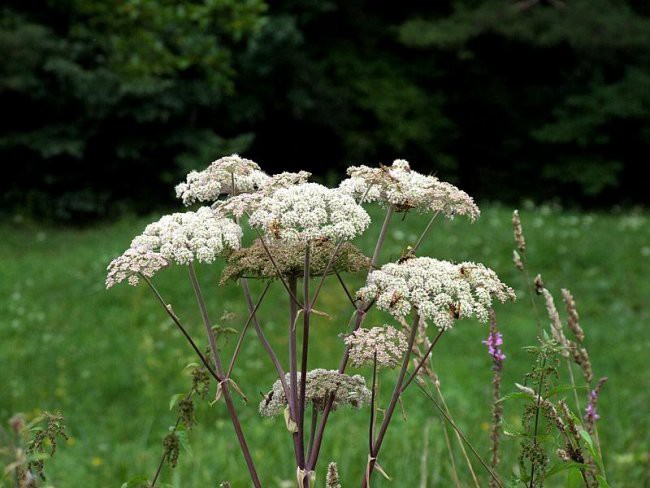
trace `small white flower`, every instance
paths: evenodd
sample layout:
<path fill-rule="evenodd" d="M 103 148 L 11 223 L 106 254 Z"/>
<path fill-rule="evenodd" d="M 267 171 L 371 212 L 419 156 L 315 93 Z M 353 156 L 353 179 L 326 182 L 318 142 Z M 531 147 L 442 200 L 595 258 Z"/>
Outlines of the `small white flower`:
<path fill-rule="evenodd" d="M 398 365 L 403 357 L 408 347 L 407 339 L 404 333 L 391 326 L 385 326 L 383 327 L 374 327 L 370 329 L 361 328 L 344 338 L 344 343 L 350 347 L 350 360 L 353 366 L 357 367 L 366 364 L 374 364 L 375 354 L 378 367 L 394 367 Z"/>
<path fill-rule="evenodd" d="M 281 188 L 285 188 L 307 182 L 312 173 L 301 171 L 297 173 L 285 172 L 274 175 L 260 184 L 259 188 L 255 191 L 235 195 L 223 200 L 216 202 L 212 207 L 227 215 L 232 215 L 235 217 L 240 218 L 245 214 L 253 212 L 258 206 L 261 200 Z"/>
<path fill-rule="evenodd" d="M 344 192 L 358 199 L 363 198 L 364 203 L 377 201 L 385 205 L 393 205 L 397 211 L 407 211 L 411 209 L 428 212 L 440 212 L 449 217 L 457 215 L 465 215 L 473 221 L 480 215 L 480 211 L 470 196 L 451 184 L 441 181 L 435 177 L 421 174 L 412 170 L 406 160 L 397 160 L 389 167 L 372 168 L 367 166 L 351 166 L 347 171 L 350 177 L 342 182 L 339 188 Z"/>
<path fill-rule="evenodd" d="M 221 158 L 211 163 L 204 171 L 192 171 L 187 175 L 186 182 L 176 185 L 176 196 L 182 200 L 185 205 L 190 205 L 195 202 L 215 202 L 222 194 L 233 194 L 232 185 L 233 179 L 235 184 L 235 193 L 240 194 L 254 191 L 268 180 L 269 176 L 262 172 L 257 164 L 251 160 L 243 158 L 235 154 Z"/>
<path fill-rule="evenodd" d="M 138 285 L 140 274 L 149 277 L 153 276 L 157 271 L 167 266 L 168 262 L 162 254 L 145 248 L 130 248 L 117 258 L 112 261 L 107 268 L 108 272 L 106 280 L 106 287 L 109 288 L 125 280 L 133 286 Z"/>
<path fill-rule="evenodd" d="M 258 228 L 274 238 L 296 242 L 319 239 L 350 240 L 364 231 L 369 226 L 370 218 L 363 208 L 351 197 L 335 189 L 331 189 L 315 183 L 305 183 L 278 189 L 259 201 L 249 220 L 250 226 Z"/>
<path fill-rule="evenodd" d="M 366 302 L 374 299 L 378 308 L 387 311 L 399 319 L 405 317 L 414 308 L 422 320 L 431 319 L 440 330 L 451 328 L 456 318 L 473 316 L 483 322 L 488 321 L 488 312 L 494 298 L 503 301 L 515 298 L 514 291 L 501 282 L 495 272 L 479 263 L 466 262 L 458 264 L 426 257 L 408 259 L 401 263 L 389 263 L 369 275 L 367 283 L 358 293 L 358 298 Z"/>
<path fill-rule="evenodd" d="M 208 207 L 203 207 L 195 212 L 176 213 L 164 216 L 158 221 L 148 225 L 142 234 L 134 238 L 129 249 L 121 256 L 112 261 L 109 266 L 106 284 L 109 288 L 126 279 L 133 285 L 138 283 L 139 274 L 149 277 L 170 263 L 188 264 L 195 260 L 208 263 L 213 261 L 225 251 L 239 249 L 242 229 L 233 221 L 222 216 Z"/>

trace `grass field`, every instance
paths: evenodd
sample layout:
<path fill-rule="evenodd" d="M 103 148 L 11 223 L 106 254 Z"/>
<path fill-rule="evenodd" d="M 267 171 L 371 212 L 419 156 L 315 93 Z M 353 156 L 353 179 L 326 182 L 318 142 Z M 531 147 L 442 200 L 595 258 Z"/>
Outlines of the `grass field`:
<path fill-rule="evenodd" d="M 30 415 L 41 409 L 60 410 L 66 418 L 71 437 L 47 466 L 48 484 L 58 487 L 118 487 L 131 476 L 153 474 L 161 452 L 160 441 L 176 418 L 167 406 L 171 395 L 188 390 L 189 378 L 184 366 L 195 358 L 144 284 L 134 289 L 125 285 L 106 291 L 104 285 L 105 267 L 145 225 L 147 219 L 128 219 L 83 230 L 49 228 L 5 223 L 0 226 L 0 417 L 3 422 L 18 411 Z M 600 405 L 600 434 L 609 477 L 615 487 L 640 487 L 649 482 L 650 436 L 650 368 L 646 355 L 650 349 L 648 298 L 650 294 L 650 217 L 646 213 L 582 214 L 541 208 L 522 211 L 533 274 L 540 271 L 560 306 L 560 287 L 570 288 L 576 297 L 596 376 L 609 376 Z M 536 328 L 521 274 L 511 265 L 512 240 L 509 208 L 486 206 L 478 223 L 439 220 L 420 254 L 450 259 L 480 261 L 496 270 L 501 278 L 516 289 L 520 300 L 497 308 L 506 356 L 503 391 L 510 392 L 528 369 L 532 360 L 521 348 L 533 342 Z M 487 326 L 464 320 L 443 338 L 433 357 L 450 408 L 457 421 L 480 451 L 487 456 L 491 385 L 490 359 L 481 341 L 487 334 Z M 406 420 L 396 415 L 380 458 L 381 465 L 393 478 L 392 482 L 376 477 L 373 487 L 419 487 L 425 471 L 429 486 L 450 486 L 450 465 L 442 434 L 442 424 L 427 400 L 414 387 L 406 395 Z M 253 334 L 249 334 L 234 377 L 250 399 L 247 405 L 238 400 L 246 433 L 266 487 L 291 486 L 295 478 L 290 440 L 281 419 L 260 419 L 256 411 L 260 392 L 266 392 L 274 380 L 271 365 Z M 210 407 L 207 402 L 198 409 L 199 427 L 190 433 L 191 451 L 183 452 L 176 470 L 164 469 L 162 481 L 178 487 L 213 487 L 228 479 L 234 487 L 248 487 L 246 470 L 222 402 Z M 357 486 L 366 464 L 367 410 L 334 412 L 321 456 L 318 486 L 324 485 L 324 466 L 331 460 L 337 460 L 345 486 Z M 337 335 L 345 329 L 351 310 L 335 280 L 328 281 L 319 305 L 332 319 L 314 318 L 311 367 L 335 368 L 343 348 Z M 202 341 L 201 327 L 185 269 L 170 269 L 155 277 L 163 296 Z M 213 318 L 232 311 L 238 318 L 223 325 L 239 328 L 245 316 L 240 289 L 235 285 L 219 288 L 218 284 L 219 267 L 198 267 Z M 286 350 L 287 301 L 276 282 L 261 310 L 262 323 L 277 348 Z M 402 222 L 394 219 L 382 260 L 398 257 L 405 243 L 413 242 L 426 221 L 414 214 Z M 506 439 L 500 473 L 506 479 L 517 464 L 514 439 Z M 515 403 L 506 405 L 505 422 L 516 424 L 520 412 Z M 367 251 L 376 236 L 368 235 L 358 244 Z M 361 276 L 347 278 L 352 287 L 359 287 Z M 383 379 L 383 392 L 388 394 L 390 377 Z M 260 283 L 252 284 L 255 297 L 261 291 Z M 365 324 L 372 325 L 381 317 L 371 316 Z M 462 469 L 464 485 L 469 483 L 466 469 Z M 487 478 L 475 462 L 485 486 Z"/>

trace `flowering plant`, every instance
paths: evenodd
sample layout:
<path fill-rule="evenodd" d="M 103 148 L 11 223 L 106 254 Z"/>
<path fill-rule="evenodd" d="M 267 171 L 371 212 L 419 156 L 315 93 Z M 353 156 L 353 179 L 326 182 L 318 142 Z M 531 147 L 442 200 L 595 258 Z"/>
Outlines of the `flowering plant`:
<path fill-rule="evenodd" d="M 295 457 L 296 484 L 300 487 L 314 486 L 319 458 L 331 414 L 343 408 L 368 409 L 368 457 L 361 484 L 368 487 L 375 471 L 385 474 L 378 461 L 385 435 L 404 392 L 412 383 L 421 387 L 422 378 L 435 378 L 429 360 L 442 335 L 462 318 L 475 318 L 484 323 L 493 315 L 492 302 L 515 299 L 514 291 L 500 280 L 496 273 L 482 264 L 471 262 L 455 263 L 418 255 L 438 214 L 451 218 L 458 215 L 474 220 L 481 214 L 471 197 L 454 186 L 415 171 L 402 159 L 389 166 L 349 168 L 347 179 L 334 189 L 309 181 L 309 172 L 268 175 L 253 161 L 234 155 L 216 160 L 205 171 L 191 172 L 175 191 L 185 205 L 201 204 L 199 209 L 164 216 L 133 239 L 129 248 L 108 265 L 107 288 L 124 281 L 134 286 L 144 280 L 200 361 L 192 370 L 193 387 L 184 398 L 178 398 L 179 421 L 165 439 L 162 460 L 148 486 L 156 486 L 164 461 L 176 465 L 179 451 L 178 427 L 191 428 L 195 423 L 193 398 L 206 396 L 211 384 L 216 386 L 216 401 L 223 401 L 254 487 L 266 486 L 263 473 L 259 473 L 232 395 L 246 395 L 236 382 L 238 357 L 245 344 L 245 332 L 252 326 L 278 378 L 259 403 L 259 414 L 268 417 L 283 416 Z M 240 286 L 248 312 L 231 359 L 224 358 L 194 263 L 212 263 L 219 259 L 225 263 L 220 286 Z M 338 369 L 308 368 L 313 315 L 328 316 L 317 304 L 328 277 L 349 301 L 352 309 L 351 327 L 341 333 L 341 356 Z M 206 353 L 153 283 L 156 274 L 173 265 L 185 266 L 202 320 L 208 348 Z M 381 253 L 395 212 L 429 214 L 423 232 L 396 262 L 381 263 Z M 268 338 L 259 309 L 271 285 L 283 289 L 289 324 L 284 340 L 278 344 Z M 385 211 L 371 256 L 365 256 L 353 240 L 371 229 L 371 217 L 364 207 L 376 201 Z M 377 388 L 381 368 L 398 370 L 387 406 L 380 408 Z M 497 373 L 505 358 L 500 348 L 503 341 L 493 319 L 487 344 Z M 363 325 L 372 307 L 392 315 L 392 323 Z M 355 294 L 349 290 L 344 275 L 363 272 L 366 282 Z M 327 465 L 327 486 L 340 486 L 336 463 Z M 372 378 L 348 373 L 348 367 L 357 367 L 372 365 Z M 248 283 L 254 279 L 264 282 L 264 290 L 256 301 Z M 501 485 L 497 474 L 484 463 L 494 484 Z M 288 362 L 281 361 L 280 346 L 287 347 Z M 445 416 L 461 436 L 447 410 Z M 595 418 L 595 402 L 590 415 Z"/>

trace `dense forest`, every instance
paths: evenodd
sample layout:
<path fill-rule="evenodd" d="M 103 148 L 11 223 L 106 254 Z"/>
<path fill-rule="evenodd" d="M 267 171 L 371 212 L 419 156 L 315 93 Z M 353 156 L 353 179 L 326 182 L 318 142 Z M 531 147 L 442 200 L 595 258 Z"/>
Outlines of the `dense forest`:
<path fill-rule="evenodd" d="M 462 0 L 431 2 L 288 0 L 5 0 L 0 8 L 0 103 L 4 115 L 0 123 L 0 157 L 6 172 L 0 182 L 3 209 L 56 219 L 88 220 L 129 211 L 145 211 L 173 200 L 173 184 L 190 169 L 200 168 L 223 154 L 238 152 L 256 160 L 269 172 L 309 167 L 322 180 L 340 177 L 347 165 L 408 159 L 418 171 L 439 174 L 479 198 L 512 202 L 524 196 L 540 201 L 559 197 L 568 204 L 587 206 L 646 203 L 647 193 L 644 172 L 650 145 L 650 3 L 644 0 Z"/>

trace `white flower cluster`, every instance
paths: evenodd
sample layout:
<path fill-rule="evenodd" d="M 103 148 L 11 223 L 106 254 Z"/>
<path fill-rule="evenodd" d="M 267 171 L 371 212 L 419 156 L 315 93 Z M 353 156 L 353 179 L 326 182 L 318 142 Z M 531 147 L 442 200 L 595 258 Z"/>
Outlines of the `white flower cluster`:
<path fill-rule="evenodd" d="M 367 283 L 358 293 L 358 298 L 366 302 L 375 299 L 378 308 L 387 311 L 398 319 L 407 316 L 414 307 L 421 319 L 431 319 L 439 329 L 444 330 L 452 327 L 455 319 L 474 316 L 482 322 L 488 321 L 488 311 L 494 298 L 503 301 L 515 298 L 514 291 L 500 281 L 495 272 L 481 264 L 467 262 L 458 264 L 426 257 L 410 258 L 400 263 L 389 263 L 369 275 Z"/>
<path fill-rule="evenodd" d="M 142 234 L 134 239 L 131 244 L 132 249 L 145 249 L 158 252 L 168 260 L 181 264 L 188 264 L 195 260 L 208 263 L 213 261 L 226 250 L 238 249 L 243 232 L 241 228 L 232 220 L 222 216 L 209 207 L 203 207 L 194 212 L 176 213 L 164 216 L 158 221 L 148 225 Z"/>
<path fill-rule="evenodd" d="M 348 168 L 347 172 L 350 177 L 342 182 L 339 188 L 346 193 L 360 200 L 365 194 L 364 203 L 377 201 L 386 205 L 393 205 L 397 211 L 407 211 L 411 209 L 428 212 L 440 212 L 449 217 L 457 215 L 464 215 L 474 221 L 481 213 L 471 197 L 453 185 L 441 181 L 435 177 L 421 174 L 412 170 L 406 160 L 395 160 L 391 166 L 387 167 L 372 168 L 367 166 L 355 166 Z"/>
<path fill-rule="evenodd" d="M 235 154 L 221 158 L 211 163 L 204 171 L 192 171 L 187 175 L 186 182 L 176 185 L 176 196 L 182 200 L 185 205 L 190 205 L 195 202 L 214 202 L 223 194 L 232 194 L 232 183 L 234 179 L 236 193 L 245 193 L 254 191 L 266 182 L 270 177 L 260 170 L 259 166 L 251 160 L 243 158 Z"/>
<path fill-rule="evenodd" d="M 373 364 L 376 355 L 377 367 L 394 367 L 398 365 L 403 357 L 408 347 L 407 339 L 404 333 L 391 326 L 385 326 L 383 327 L 374 327 L 370 329 L 361 328 L 344 338 L 345 344 L 350 347 L 350 360 L 353 366 L 357 367 L 367 364 Z"/>
<path fill-rule="evenodd" d="M 305 397 L 307 402 L 311 402 L 314 408 L 320 411 L 323 410 L 331 394 L 335 394 L 335 399 L 332 408 L 334 410 L 342 406 L 349 405 L 355 408 L 360 408 L 369 402 L 371 394 L 370 390 L 366 387 L 365 379 L 359 375 L 350 376 L 346 374 L 342 374 L 335 370 L 315 369 L 308 372 Z M 269 417 L 281 414 L 288 403 L 280 381 L 277 380 L 270 391 L 260 403 L 259 410 L 261 415 Z M 301 382 L 302 374 L 298 371 L 298 389 Z M 288 385 L 291 376 L 287 373 L 285 377 Z"/>
<path fill-rule="evenodd" d="M 312 173 L 301 171 L 297 173 L 287 172 L 280 173 L 272 176 L 262 183 L 256 191 L 238 194 L 227 199 L 216 202 L 212 207 L 226 215 L 232 215 L 240 219 L 244 214 L 253 212 L 258 206 L 262 199 L 269 196 L 275 191 L 282 188 L 286 188 L 307 182 Z"/>
<path fill-rule="evenodd" d="M 211 262 L 226 250 L 234 250 L 239 248 L 243 230 L 230 219 L 224 217 L 208 207 L 203 207 L 195 212 L 176 213 L 164 216 L 158 221 L 148 225 L 142 234 L 134 238 L 129 249 L 109 264 L 106 285 L 110 287 L 126 279 L 133 285 L 137 284 L 139 273 L 149 277 L 170 263 L 187 264 L 195 260 L 202 262 Z"/>
<path fill-rule="evenodd" d="M 107 269 L 106 287 L 109 288 L 126 280 L 133 286 L 138 285 L 140 274 L 151 278 L 156 272 L 168 265 L 168 262 L 163 255 L 157 252 L 142 248 L 132 249 L 130 248 L 120 256 L 112 261 L 109 265 Z"/>
<path fill-rule="evenodd" d="M 259 228 L 274 238 L 295 242 L 323 239 L 338 239 L 351 240 L 367 228 L 370 222 L 370 217 L 365 211 L 352 197 L 341 192 L 315 183 L 305 183 L 284 188 L 277 189 L 268 196 L 261 199 L 252 213 L 249 222 L 251 226 Z"/>

